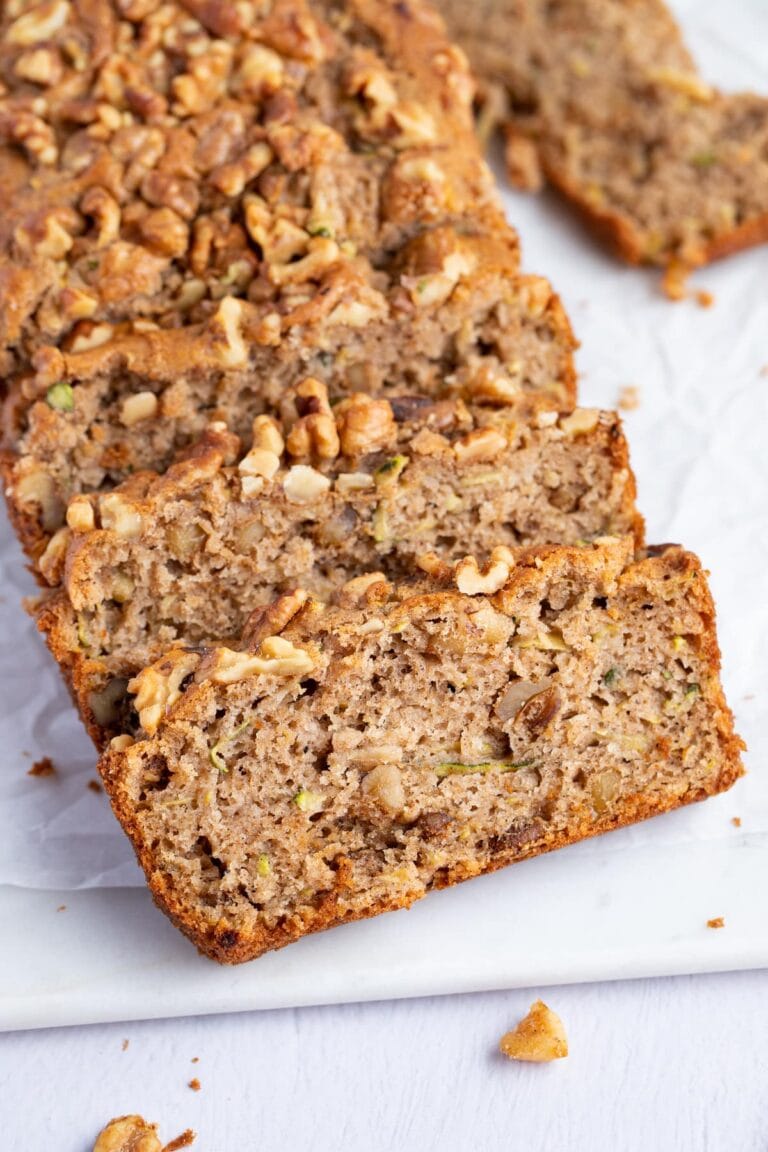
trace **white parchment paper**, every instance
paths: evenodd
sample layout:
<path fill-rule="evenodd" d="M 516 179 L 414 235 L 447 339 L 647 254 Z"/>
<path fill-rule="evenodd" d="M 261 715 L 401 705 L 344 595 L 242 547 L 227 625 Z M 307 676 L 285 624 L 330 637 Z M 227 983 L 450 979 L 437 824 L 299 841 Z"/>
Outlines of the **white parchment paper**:
<path fill-rule="evenodd" d="M 744 254 L 698 274 L 695 285 L 714 293 L 715 305 L 707 310 L 692 301 L 672 305 L 660 295 L 657 274 L 624 267 L 596 247 L 553 195 L 530 198 L 507 192 L 508 214 L 522 235 L 525 268 L 548 275 L 564 299 L 580 341 L 581 403 L 614 408 L 623 387 L 639 389 L 640 407 L 624 416 L 650 541 L 677 541 L 700 553 L 710 572 L 718 609 L 725 685 L 740 731 L 749 744 L 748 775 L 730 794 L 579 847 L 575 850 L 608 857 L 647 844 L 669 844 L 768 834 L 768 248 Z M 19 602 L 35 590 L 4 515 L 0 531 L 0 884 L 57 889 L 141 885 L 142 877 L 104 796 L 87 787 L 96 778 L 94 753 L 42 641 Z M 768 5 L 755 0 L 699 6 L 677 2 L 692 47 L 708 76 L 728 88 L 752 86 L 768 93 Z M 53 759 L 57 773 L 48 777 L 30 777 L 27 770 L 44 755 Z M 568 869 L 568 850 L 559 854 L 560 866 Z M 733 815 L 742 818 L 740 830 L 730 822 Z"/>

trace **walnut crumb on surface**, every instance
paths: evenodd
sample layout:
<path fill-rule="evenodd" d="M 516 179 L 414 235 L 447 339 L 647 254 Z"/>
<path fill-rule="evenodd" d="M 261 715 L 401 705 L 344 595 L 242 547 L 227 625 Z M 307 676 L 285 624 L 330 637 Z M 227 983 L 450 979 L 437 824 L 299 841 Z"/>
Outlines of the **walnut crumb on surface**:
<path fill-rule="evenodd" d="M 126 1038 L 122 1040 L 121 1049 L 123 1052 L 127 1050 L 130 1042 L 129 1039 Z"/>
<path fill-rule="evenodd" d="M 101 784 L 95 780 L 89 780 L 86 785 L 88 789 L 98 794 L 102 793 L 103 789 Z"/>
<path fill-rule="evenodd" d="M 742 821 L 740 817 L 736 816 L 731 819 L 732 826 L 739 828 L 742 825 Z"/>
<path fill-rule="evenodd" d="M 196 1092 L 201 1091 L 201 1084 L 198 1078 L 195 1077 L 189 1081 L 188 1086 L 192 1090 Z"/>
<path fill-rule="evenodd" d="M 718 917 L 707 920 L 707 927 L 713 929 L 720 929 L 725 927 L 725 921 L 724 917 Z"/>
<path fill-rule="evenodd" d="M 93 1152 L 176 1152 L 191 1145 L 195 1139 L 195 1134 L 191 1129 L 187 1129 L 162 1147 L 157 1133 L 157 1125 L 147 1123 L 140 1115 L 128 1115 L 111 1120 L 98 1136 Z"/>
<path fill-rule="evenodd" d="M 63 905 L 58 906 L 56 910 L 57 912 L 61 912 L 66 911 L 67 907 L 65 904 L 61 904 Z"/>
<path fill-rule="evenodd" d="M 623 411 L 632 411 L 638 409 L 640 405 L 640 389 L 636 386 L 631 385 L 620 388 L 617 404 L 618 408 Z"/>
<path fill-rule="evenodd" d="M 539 1000 L 532 1004 L 527 1015 L 517 1025 L 514 1029 L 503 1036 L 499 1045 L 501 1052 L 510 1059 L 529 1062 L 548 1062 L 566 1057 L 568 1053 L 568 1045 L 564 1027 L 559 1017 L 543 1001 Z"/>
<path fill-rule="evenodd" d="M 194 1131 L 190 1129 L 186 1130 L 163 1147 L 162 1152 L 176 1152 L 191 1145 L 194 1141 L 196 1137 Z"/>
<path fill-rule="evenodd" d="M 704 290 L 700 290 L 695 293 L 695 298 L 700 307 L 707 309 L 712 307 L 715 302 L 715 297 L 711 292 Z"/>
<path fill-rule="evenodd" d="M 93 1152 L 163 1152 L 156 1130 L 156 1125 L 147 1123 L 140 1115 L 128 1115 L 111 1120 L 100 1133 L 94 1146 Z"/>
<path fill-rule="evenodd" d="M 33 763 L 32 767 L 27 772 L 27 774 L 34 777 L 48 777 L 54 775 L 56 771 L 55 765 L 50 757 L 46 756 Z"/>

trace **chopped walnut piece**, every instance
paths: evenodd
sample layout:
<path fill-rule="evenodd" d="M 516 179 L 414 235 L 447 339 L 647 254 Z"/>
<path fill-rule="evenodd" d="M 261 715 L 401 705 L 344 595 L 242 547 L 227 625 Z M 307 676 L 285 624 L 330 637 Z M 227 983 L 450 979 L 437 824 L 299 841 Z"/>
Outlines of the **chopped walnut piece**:
<path fill-rule="evenodd" d="M 310 466 L 302 465 L 295 465 L 290 468 L 283 481 L 283 489 L 288 500 L 293 503 L 304 504 L 312 503 L 329 491 L 331 484 L 331 480 Z"/>
<path fill-rule="evenodd" d="M 149 1124 L 139 1115 L 129 1115 L 114 1119 L 102 1130 L 95 1143 L 93 1152 L 162 1152 L 162 1147 L 154 1124 Z"/>
<path fill-rule="evenodd" d="M 548 1062 L 566 1057 L 568 1053 L 567 1037 L 561 1020 L 543 1001 L 538 1000 L 531 1005 L 527 1015 L 514 1029 L 503 1036 L 499 1044 L 502 1054 L 514 1060 L 532 1062 Z"/>
<path fill-rule="evenodd" d="M 13 45 L 30 46 L 53 38 L 66 24 L 70 10 L 69 0 L 45 0 L 45 2 L 36 5 L 29 11 L 19 16 L 6 32 L 6 43 Z"/>
<path fill-rule="evenodd" d="M 287 450 L 293 457 L 313 457 L 319 460 L 331 460 L 338 456 L 340 449 L 340 442 L 335 420 L 328 400 L 327 387 L 319 381 L 310 377 L 300 382 L 293 391 L 294 400 L 299 417 L 289 432 L 286 441 Z"/>
<path fill-rule="evenodd" d="M 459 464 L 464 464 L 495 459 L 507 446 L 506 437 L 497 429 L 489 427 L 472 431 L 454 444 L 453 450 Z"/>
<path fill-rule="evenodd" d="M 506 582 L 515 563 L 515 558 L 510 549 L 504 546 L 493 548 L 490 559 L 484 573 L 481 572 L 476 559 L 470 556 L 466 557 L 455 564 L 454 575 L 456 585 L 461 593 L 469 595 L 490 595 L 500 590 Z"/>
<path fill-rule="evenodd" d="M 348 457 L 355 457 L 382 450 L 394 443 L 397 437 L 397 426 L 391 406 L 387 400 L 375 399 L 363 393 L 356 393 L 337 405 L 335 412 L 342 454 Z"/>
<path fill-rule="evenodd" d="M 136 506 L 116 491 L 102 495 L 99 499 L 99 510 L 102 527 L 110 531 L 114 531 L 118 536 L 127 539 L 134 539 L 139 537 L 144 529 L 141 515 Z"/>
<path fill-rule="evenodd" d="M 138 423 L 148 419 L 152 419 L 158 412 L 158 398 L 152 391 L 142 391 L 126 398 L 123 402 L 120 415 L 121 423 L 126 427 L 131 427 Z"/>
<path fill-rule="evenodd" d="M 396 816 L 404 809 L 406 799 L 401 772 L 394 763 L 383 763 L 378 765 L 365 775 L 362 784 L 362 789 L 364 793 L 373 799 L 375 803 L 391 816 Z"/>
<path fill-rule="evenodd" d="M 135 705 L 141 726 L 147 734 L 152 735 L 157 729 L 163 717 L 167 714 L 182 695 L 181 683 L 195 671 L 200 661 L 200 657 L 197 653 L 187 652 L 180 649 L 173 649 L 155 663 L 146 667 L 128 682 L 128 691 L 136 696 Z"/>
<path fill-rule="evenodd" d="M 234 683 L 254 675 L 293 676 L 306 674 L 314 669 L 314 661 L 308 652 L 295 646 L 289 641 L 279 636 L 268 636 L 262 642 L 256 653 L 234 651 L 226 647 L 219 647 L 203 661 L 199 670 L 199 679 L 209 679 L 216 683 L 227 684 Z"/>

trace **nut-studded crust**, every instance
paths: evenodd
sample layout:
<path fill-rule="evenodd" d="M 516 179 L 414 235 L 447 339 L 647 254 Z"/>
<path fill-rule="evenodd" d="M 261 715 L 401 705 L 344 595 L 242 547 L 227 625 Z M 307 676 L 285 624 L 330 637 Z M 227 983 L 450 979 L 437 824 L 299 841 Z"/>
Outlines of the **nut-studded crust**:
<path fill-rule="evenodd" d="M 649 817 L 729 788 L 742 773 L 740 754 L 743 744 L 733 730 L 733 721 L 718 680 L 720 656 L 714 629 L 714 608 L 698 559 L 672 545 L 662 554 L 631 564 L 628 545 L 615 542 L 590 549 L 532 549 L 519 556 L 504 587 L 493 600 L 503 612 L 505 600 L 508 608 L 554 572 L 592 573 L 598 587 L 616 586 L 663 598 L 676 586 L 686 588 L 687 603 L 700 615 L 704 626 L 699 648 L 704 676 L 702 687 L 719 742 L 719 770 L 702 785 L 685 787 L 684 775 L 673 779 L 655 795 L 633 794 L 602 816 L 588 807 L 574 809 L 568 827 L 551 834 L 535 823 L 507 839 L 482 869 L 468 864 L 437 872 L 430 887 L 441 888 L 508 864 Z M 126 781 L 131 761 L 152 756 L 153 745 L 140 741 L 131 747 L 110 749 L 99 765 L 114 809 L 132 841 L 156 902 L 201 951 L 222 963 L 238 963 L 283 946 L 308 933 L 408 905 L 419 893 L 382 899 L 362 913 L 342 909 L 346 878 L 343 861 L 338 869 L 336 891 L 326 894 L 314 908 L 305 907 L 270 930 L 260 926 L 248 931 L 223 917 L 213 924 L 159 867 L 153 845 L 145 839 Z M 417 612 L 448 614 L 457 609 L 463 598 L 449 587 L 454 578 L 448 572 L 412 588 L 371 585 L 368 595 L 369 617 L 375 616 L 381 598 L 393 597 L 397 616 Z M 313 614 L 302 609 L 288 624 L 283 634 L 297 644 L 311 647 L 315 628 Z M 198 714 L 195 692 L 206 693 L 211 688 L 204 682 L 180 700 L 165 723 L 195 724 Z M 348 628 L 351 635 L 361 625 L 359 604 L 337 619 L 340 637 Z"/>
<path fill-rule="evenodd" d="M 451 31 L 466 49 L 480 78 L 489 84 L 488 113 L 504 121 L 510 174 L 515 182 L 536 190 L 545 176 L 595 233 L 629 263 L 667 266 L 678 279 L 691 269 L 768 240 L 768 199 L 764 195 L 768 142 L 768 101 L 750 93 L 720 93 L 701 79 L 676 23 L 662 0 L 643 0 L 630 6 L 619 0 L 584 0 L 549 7 L 540 0 L 483 0 L 468 6 L 457 0 L 437 0 Z M 683 293 L 669 280 L 664 285 L 676 299 Z M 653 160 L 644 168 L 643 151 Z"/>
<path fill-rule="evenodd" d="M 4 427 L 6 494 L 25 549 L 35 560 L 58 527 L 62 506 L 75 492 L 103 489 L 141 468 L 166 468 L 215 413 L 245 424 L 308 371 L 322 378 L 336 397 L 352 389 L 440 391 L 447 377 L 472 374 L 479 358 L 508 373 L 523 405 L 568 409 L 574 402 L 573 338 L 561 305 L 544 280 L 520 275 L 517 236 L 503 219 L 493 181 L 473 139 L 470 111 L 473 87 L 463 54 L 447 41 L 440 21 L 425 3 L 390 0 L 275 0 L 268 6 L 187 0 L 98 0 L 84 8 L 71 0 L 27 1 L 7 8 L 0 19 L 0 147 L 7 208 L 0 226 L 0 373 L 6 380 Z"/>
<path fill-rule="evenodd" d="M 354 560 L 359 571 L 379 562 L 390 573 L 402 571 L 405 563 L 436 546 L 446 555 L 441 533 L 457 536 L 463 547 L 480 548 L 480 527 L 467 541 L 464 526 L 473 523 L 469 511 L 463 521 L 447 510 L 438 512 L 433 526 L 412 545 L 395 540 L 375 546 L 378 507 L 402 523 L 397 475 L 387 481 L 386 466 L 404 467 L 409 483 L 402 497 L 411 513 L 420 499 L 447 476 L 457 485 L 492 478 L 494 468 L 503 469 L 493 489 L 483 484 L 464 489 L 473 507 L 489 507 L 499 499 L 499 484 L 522 501 L 532 460 L 544 475 L 546 460 L 570 460 L 581 485 L 589 485 L 590 535 L 630 532 L 638 549 L 643 545 L 644 525 L 635 505 L 636 488 L 618 416 L 584 408 L 559 419 L 554 413 L 541 414 L 533 427 L 515 421 L 510 410 L 467 406 L 461 399 L 433 401 L 423 397 L 401 397 L 391 402 L 355 393 L 332 410 L 331 425 L 338 430 L 333 454 L 319 457 L 312 437 L 296 436 L 326 406 L 324 387 L 310 378 L 284 397 L 282 431 L 273 419 L 257 417 L 255 432 L 261 441 L 282 449 L 280 454 L 261 447 L 249 451 L 223 428 L 211 427 L 185 457 L 163 474 L 139 473 L 105 497 L 79 497 L 75 505 L 86 511 L 85 528 L 76 527 L 71 504 L 68 516 L 73 526 L 52 569 L 43 556 L 42 567 L 51 584 L 62 578 L 65 586 L 41 600 L 35 611 L 37 623 L 65 677 L 89 733 L 100 749 L 112 733 L 95 715 L 91 694 L 102 691 L 111 676 L 106 661 L 80 646 L 79 615 L 110 596 L 103 582 L 116 563 L 114 549 L 121 546 L 119 508 L 130 531 L 137 517 L 151 539 L 167 508 L 183 498 L 185 521 L 206 523 L 213 537 L 220 540 L 230 512 L 250 508 L 248 515 L 274 525 L 289 514 L 284 497 L 290 480 L 294 500 L 299 487 L 311 481 L 322 489 L 311 503 L 316 522 L 333 521 L 340 509 L 355 508 L 356 524 Z M 585 534 L 583 506 L 558 521 L 555 531 L 538 518 L 547 507 L 543 499 L 530 540 L 575 540 Z M 231 589 L 244 587 L 251 597 L 267 579 L 263 561 L 244 582 L 241 569 L 227 572 Z M 350 571 L 349 555 L 342 544 L 330 542 L 322 554 L 340 574 Z M 155 557 L 170 555 L 163 537 L 145 547 Z M 497 529 L 495 538 L 517 543 L 523 520 L 515 533 Z M 498 517 L 514 517 L 515 500 L 499 506 Z M 361 492 L 342 493 L 343 482 L 367 484 Z M 109 505 L 111 529 L 99 515 L 105 499 Z M 231 531 L 221 544 L 231 548 Z M 249 496 L 245 486 L 253 485 L 255 495 Z M 101 651 L 113 651 L 108 641 Z M 186 568 L 175 578 L 183 581 Z"/>

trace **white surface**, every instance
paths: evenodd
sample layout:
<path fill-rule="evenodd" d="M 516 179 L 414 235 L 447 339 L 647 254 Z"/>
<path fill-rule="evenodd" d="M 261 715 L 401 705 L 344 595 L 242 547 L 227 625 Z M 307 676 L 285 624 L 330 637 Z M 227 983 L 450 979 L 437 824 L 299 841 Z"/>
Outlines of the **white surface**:
<path fill-rule="evenodd" d="M 765 1152 L 768 1067 L 764 1038 L 768 1029 L 768 973 L 746 973 L 395 1002 L 15 1034 L 0 1039 L 0 1105 L 3 1152 L 91 1152 L 96 1132 L 112 1116 L 138 1111 L 158 1124 L 167 1141 L 189 1126 L 199 1134 L 190 1152 Z M 495 1053 L 499 1036 L 520 1018 L 540 991 L 565 1022 L 570 1044 L 570 1057 L 551 1066 L 512 1065 Z M 186 1087 L 193 1075 L 202 1083 L 198 1094 Z"/>
<path fill-rule="evenodd" d="M 768 477 L 765 463 L 766 379 L 759 373 L 768 362 L 768 251 L 763 249 L 701 273 L 699 280 L 717 296 L 711 312 L 690 303 L 672 306 L 658 296 L 654 275 L 620 267 L 594 248 L 552 201 L 510 197 L 510 210 L 523 235 L 526 266 L 552 274 L 582 341 L 582 402 L 612 405 L 622 384 L 641 387 L 641 409 L 626 420 L 650 539 L 677 539 L 700 551 L 713 573 L 728 692 L 751 750 L 752 774 L 726 797 L 430 898 L 412 911 L 336 931 L 234 972 L 214 968 L 194 955 L 152 909 L 142 891 L 47 892 L 45 888 L 134 883 L 136 871 L 102 799 L 85 790 L 94 764 L 29 624 L 17 628 L 16 590 L 23 582 L 17 558 L 4 576 L 3 720 L 0 734 L 8 764 L 0 782 L 0 879 L 18 886 L 0 890 L 2 1020 L 7 1027 L 320 1001 L 760 964 L 768 962 L 768 926 L 759 886 L 768 858 L 768 789 L 764 770 L 768 728 L 764 695 L 768 626 L 764 576 L 768 559 Z M 717 54 L 717 79 L 735 84 L 745 75 L 744 52 L 758 65 L 768 30 L 768 10 L 757 2 L 723 15 L 712 5 L 698 13 L 694 46 Z M 54 780 L 26 777 L 29 761 L 51 753 L 61 769 Z M 720 934 L 704 929 L 705 918 L 725 914 L 729 927 Z M 736 813 L 745 821 L 738 831 L 728 821 Z"/>

